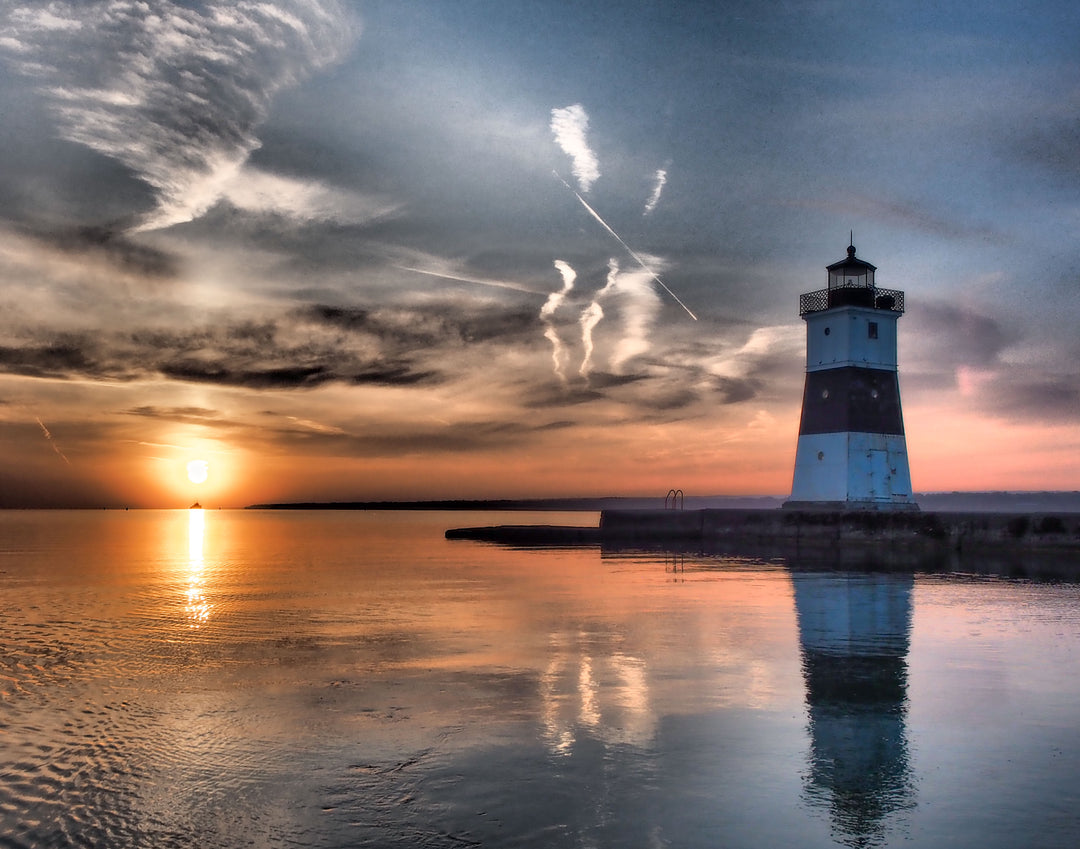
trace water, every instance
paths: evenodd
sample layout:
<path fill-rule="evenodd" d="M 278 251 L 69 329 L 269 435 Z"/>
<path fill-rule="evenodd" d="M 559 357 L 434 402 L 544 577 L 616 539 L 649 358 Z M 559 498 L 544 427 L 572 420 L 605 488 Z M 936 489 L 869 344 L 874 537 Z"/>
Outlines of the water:
<path fill-rule="evenodd" d="M 595 523 L 595 516 L 358 512 L 0 512 L 0 847 L 165 847 L 760 846 L 1074 847 L 1080 817 L 1080 584 L 952 575 L 851 573 L 753 560 L 577 550 L 515 550 L 442 538 L 445 527 L 506 522 Z"/>

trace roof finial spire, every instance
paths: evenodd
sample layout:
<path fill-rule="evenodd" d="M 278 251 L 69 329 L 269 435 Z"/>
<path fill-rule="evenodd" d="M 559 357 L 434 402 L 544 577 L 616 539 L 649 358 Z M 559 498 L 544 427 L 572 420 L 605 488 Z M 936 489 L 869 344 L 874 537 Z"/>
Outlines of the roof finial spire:
<path fill-rule="evenodd" d="M 849 258 L 851 258 L 855 256 L 856 249 L 853 243 L 853 230 L 849 230 L 849 245 L 847 249 L 847 253 Z"/>

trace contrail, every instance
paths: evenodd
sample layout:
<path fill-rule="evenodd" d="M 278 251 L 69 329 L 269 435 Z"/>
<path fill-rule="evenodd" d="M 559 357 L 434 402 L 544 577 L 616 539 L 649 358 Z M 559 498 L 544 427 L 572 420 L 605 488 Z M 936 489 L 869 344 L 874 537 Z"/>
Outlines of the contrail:
<path fill-rule="evenodd" d="M 35 416 L 35 418 L 41 429 L 45 437 L 49 442 L 53 449 L 61 459 L 70 466 L 71 465 L 69 460 L 53 439 L 52 435 L 46 426 L 39 417 Z"/>
<path fill-rule="evenodd" d="M 570 190 L 583 206 L 618 242 L 637 263 L 683 308 L 692 319 L 696 321 L 697 317 L 659 277 L 644 261 L 601 217 L 581 196 L 573 187 L 562 178 L 557 171 L 553 170 L 553 174 Z"/>
<path fill-rule="evenodd" d="M 403 265 L 394 265 L 395 268 L 425 275 L 474 284 L 508 289 L 536 295 L 543 295 L 543 293 L 519 284 L 493 280 L 462 276 L 443 272 L 429 270 Z"/>

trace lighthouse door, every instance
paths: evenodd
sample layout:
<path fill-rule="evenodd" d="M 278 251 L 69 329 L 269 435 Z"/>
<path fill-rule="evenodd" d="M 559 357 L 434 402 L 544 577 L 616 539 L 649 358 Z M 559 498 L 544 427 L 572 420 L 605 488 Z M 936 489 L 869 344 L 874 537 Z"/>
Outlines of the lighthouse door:
<path fill-rule="evenodd" d="M 872 449 L 868 451 L 869 493 L 871 499 L 888 501 L 892 498 L 891 483 L 891 475 L 888 460 L 888 451 Z"/>

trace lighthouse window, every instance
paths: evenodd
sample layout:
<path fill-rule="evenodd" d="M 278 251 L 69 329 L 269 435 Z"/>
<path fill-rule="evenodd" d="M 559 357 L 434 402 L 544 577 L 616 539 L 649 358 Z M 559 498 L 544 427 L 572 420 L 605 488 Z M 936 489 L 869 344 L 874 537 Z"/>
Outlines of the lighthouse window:
<path fill-rule="evenodd" d="M 868 338 L 873 339 L 878 339 L 878 323 L 872 321 L 868 323 Z"/>
<path fill-rule="evenodd" d="M 824 330 L 824 335 L 829 336 L 831 331 L 829 327 L 825 327 Z"/>

